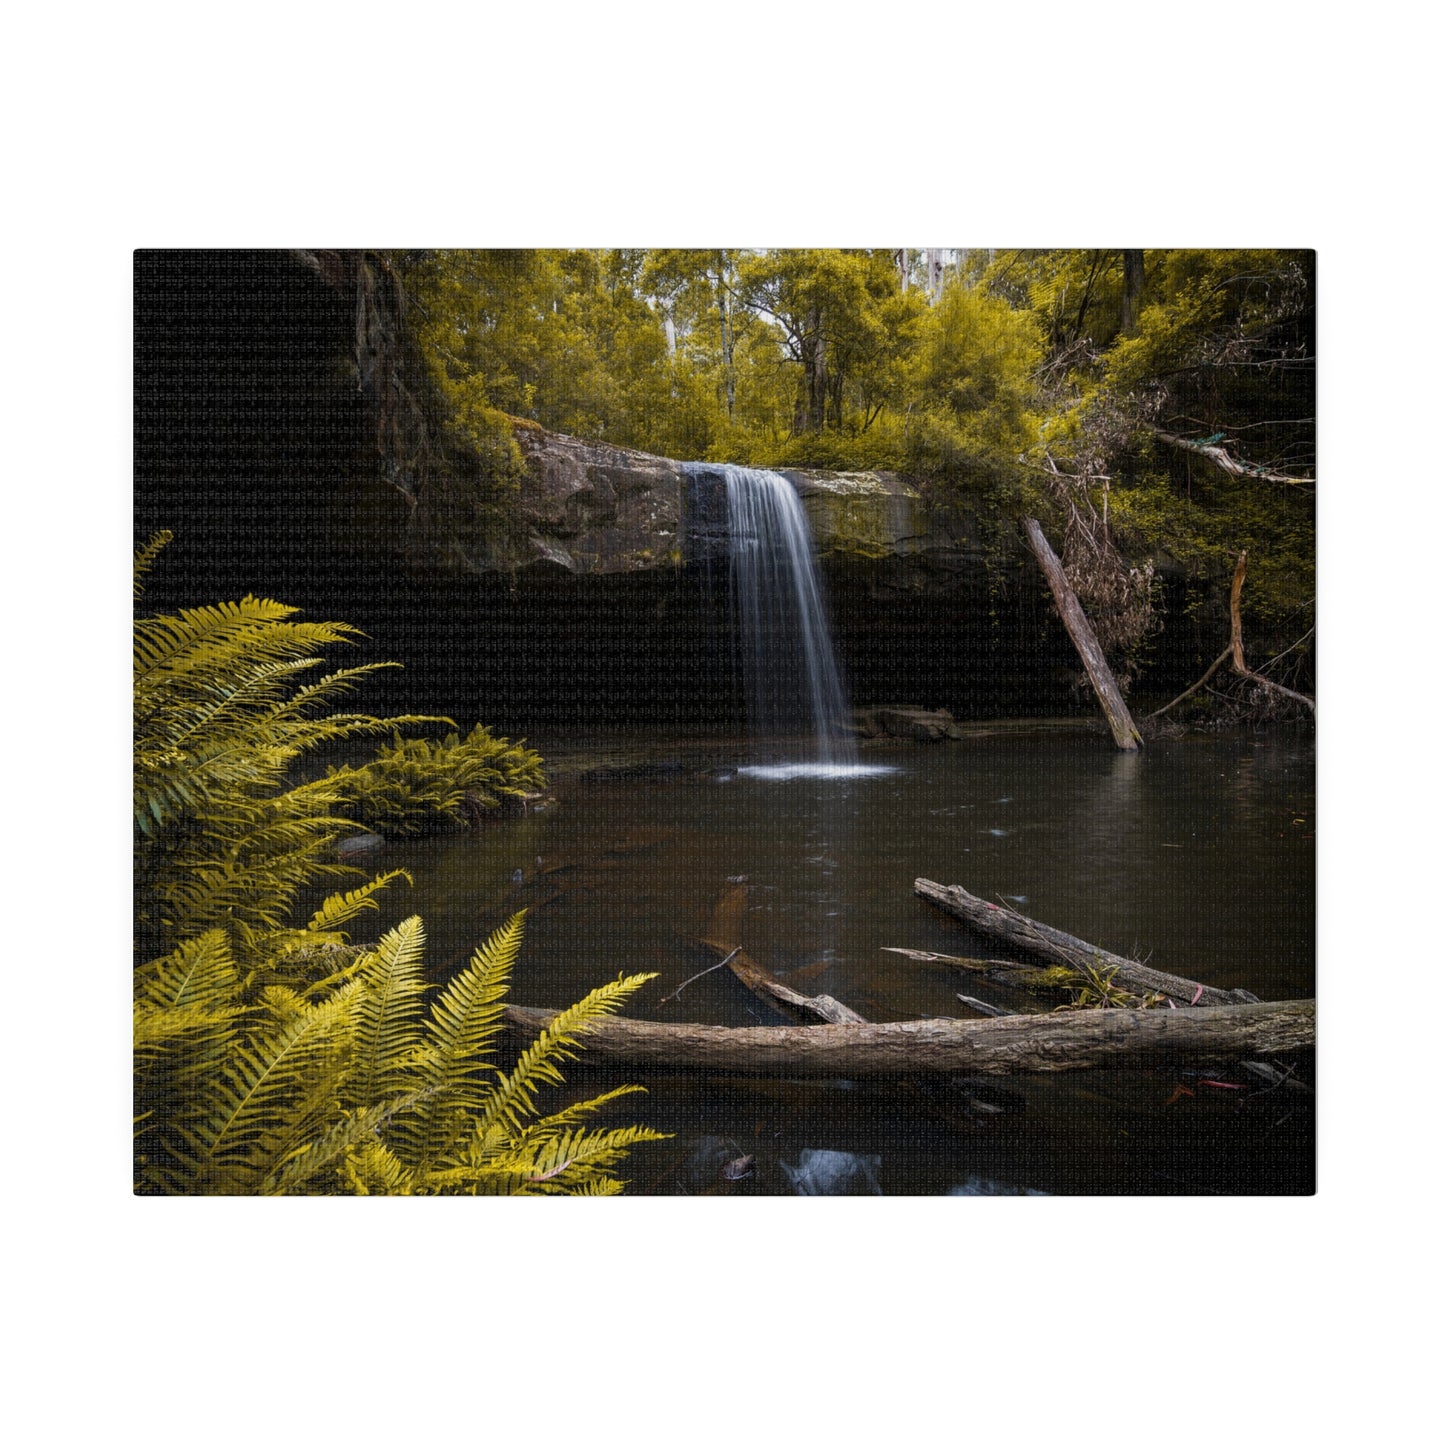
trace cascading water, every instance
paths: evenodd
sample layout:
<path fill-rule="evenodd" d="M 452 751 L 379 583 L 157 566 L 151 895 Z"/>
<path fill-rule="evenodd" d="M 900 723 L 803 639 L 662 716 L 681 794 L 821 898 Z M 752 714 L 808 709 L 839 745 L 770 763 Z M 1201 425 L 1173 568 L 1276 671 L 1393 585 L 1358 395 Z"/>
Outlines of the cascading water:
<path fill-rule="evenodd" d="M 778 749 L 781 740 L 811 735 L 812 758 L 774 761 L 744 771 L 770 778 L 857 776 L 893 770 L 859 764 L 855 739 L 846 731 L 848 710 L 835 659 L 806 516 L 796 490 L 779 473 L 733 465 L 691 464 L 689 470 L 722 473 L 726 488 L 730 586 L 741 671 L 754 735 Z"/>

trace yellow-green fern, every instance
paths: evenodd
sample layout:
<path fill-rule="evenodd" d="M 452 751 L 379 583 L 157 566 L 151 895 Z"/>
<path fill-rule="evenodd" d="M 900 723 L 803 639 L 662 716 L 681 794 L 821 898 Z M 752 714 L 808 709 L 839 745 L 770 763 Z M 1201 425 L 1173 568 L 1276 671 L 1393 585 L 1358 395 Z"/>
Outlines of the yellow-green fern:
<path fill-rule="evenodd" d="M 240 976 L 216 932 L 137 972 L 136 1022 L 138 1078 L 137 1190 L 144 1193 L 606 1193 L 622 1188 L 615 1172 L 633 1145 L 666 1137 L 644 1127 L 591 1128 L 592 1115 L 638 1088 L 625 1085 L 544 1116 L 536 1103 L 541 1085 L 562 1082 L 555 1061 L 576 1054 L 578 1032 L 617 1008 L 651 975 L 633 975 L 596 989 L 549 1026 L 506 1075 L 491 1059 L 502 1024 L 507 977 L 523 938 L 520 913 L 477 950 L 467 968 L 427 1002 L 421 972 L 423 925 L 414 917 L 385 934 L 352 976 L 317 1003 L 273 985 L 255 1008 L 244 1007 Z"/>
<path fill-rule="evenodd" d="M 360 822 L 410 832 L 431 816 L 448 820 L 542 785 L 540 757 L 481 728 L 438 744 L 399 738 L 400 726 L 449 720 L 330 713 L 331 703 L 377 665 L 343 669 L 304 683 L 326 646 L 358 636 L 344 624 L 299 622 L 288 606 L 251 598 L 138 621 L 135 630 L 135 890 L 139 965 L 134 971 L 136 1189 L 143 1193 L 608 1193 L 621 1188 L 615 1170 L 631 1145 L 661 1136 L 646 1128 L 594 1129 L 585 1121 L 634 1087 L 624 1086 L 543 1117 L 536 1106 L 539 1086 L 562 1082 L 557 1062 L 574 1056 L 587 1023 L 617 1008 L 650 974 L 605 984 L 558 1017 L 505 1075 L 492 1060 L 510 970 L 522 940 L 521 914 L 496 933 L 444 989 L 428 990 L 422 972 L 423 924 L 410 918 L 369 948 L 352 945 L 344 927 L 375 906 L 375 893 L 406 873 L 395 869 L 324 900 L 303 923 L 292 912 L 315 883 L 358 874 L 335 854 L 337 840 Z M 290 775 L 299 758 L 317 747 L 369 734 L 390 734 L 394 742 L 373 761 L 297 782 Z M 160 533 L 136 558 L 137 585 L 169 536 Z"/>

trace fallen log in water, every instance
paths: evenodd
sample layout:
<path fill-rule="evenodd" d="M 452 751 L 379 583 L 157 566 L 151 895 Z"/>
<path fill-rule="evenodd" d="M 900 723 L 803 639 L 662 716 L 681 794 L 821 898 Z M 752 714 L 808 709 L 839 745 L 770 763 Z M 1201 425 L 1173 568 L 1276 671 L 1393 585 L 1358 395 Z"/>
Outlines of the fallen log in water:
<path fill-rule="evenodd" d="M 708 937 L 700 940 L 702 945 L 719 954 L 732 972 L 748 989 L 786 1016 L 800 1022 L 865 1023 L 865 1019 L 846 1005 L 827 995 L 807 996 L 792 989 L 774 977 L 749 957 L 738 944 L 747 895 L 746 885 L 732 885 L 722 893 L 714 910 Z"/>
<path fill-rule="evenodd" d="M 742 949 L 734 949 L 723 960 L 738 979 L 756 995 L 788 1017 L 800 1022 L 847 1023 L 864 1023 L 863 1017 L 839 1001 L 827 995 L 808 996 L 795 991 L 760 967 Z M 704 945 L 719 953 L 723 952 L 719 945 L 704 940 Z"/>
<path fill-rule="evenodd" d="M 1315 1002 L 1303 1000 L 1189 1009 L 1104 1009 L 975 1020 L 929 1019 L 886 1024 L 836 1024 L 741 1028 L 652 1022 L 613 1017 L 597 1020 L 578 1036 L 583 1048 L 579 1062 L 809 1078 L 894 1077 L 925 1073 L 1017 1074 L 1068 1071 L 1099 1067 L 1194 1067 L 1288 1054 L 1315 1045 Z M 531 1039 L 556 1012 L 509 1005 L 504 1011 L 508 1029 L 520 1040 Z"/>
<path fill-rule="evenodd" d="M 919 962 L 940 964 L 983 975 L 991 981 L 1020 989 L 1031 989 L 1047 987 L 1062 989 L 1069 987 L 1066 981 L 1054 976 L 1058 969 L 1041 968 L 1034 964 L 1008 959 L 983 959 L 941 954 L 933 952 L 896 947 L 884 947 L 880 951 L 901 955 Z"/>
<path fill-rule="evenodd" d="M 1219 1006 L 1258 1001 L 1247 990 L 1221 990 L 1170 974 L 1095 946 L 1003 906 L 976 897 L 958 885 L 946 886 L 920 877 L 914 881 L 915 893 L 980 931 L 1007 941 L 1030 953 L 1074 969 L 1115 969 L 1117 981 L 1141 993 L 1158 993 L 1187 1003 Z"/>

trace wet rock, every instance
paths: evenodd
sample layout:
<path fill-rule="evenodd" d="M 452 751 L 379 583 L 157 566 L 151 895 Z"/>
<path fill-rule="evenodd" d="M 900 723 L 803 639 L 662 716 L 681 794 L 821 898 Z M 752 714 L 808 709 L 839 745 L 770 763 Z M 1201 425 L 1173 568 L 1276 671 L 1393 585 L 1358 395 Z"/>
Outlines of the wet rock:
<path fill-rule="evenodd" d="M 424 501 L 415 536 L 422 540 L 414 560 L 428 566 L 477 574 L 531 572 L 598 576 L 654 571 L 727 558 L 727 510 L 723 472 L 633 450 L 546 431 L 534 424 L 513 421 L 514 436 L 527 466 L 505 526 L 477 527 L 464 509 L 431 512 Z M 839 472 L 815 469 L 783 469 L 782 474 L 799 494 L 821 556 L 850 566 L 884 570 L 870 580 L 888 591 L 954 591 L 959 573 L 978 573 L 981 555 L 976 522 L 926 504 L 910 482 L 893 472 Z"/>
<path fill-rule="evenodd" d="M 677 1180 L 682 1192 L 689 1194 L 728 1194 L 736 1192 L 752 1192 L 755 1186 L 744 1182 L 753 1180 L 756 1171 L 754 1156 L 743 1153 L 734 1139 L 709 1135 L 695 1140 L 687 1158 L 678 1169 Z"/>
<path fill-rule="evenodd" d="M 385 848 L 386 840 L 382 835 L 372 832 L 360 832 L 343 837 L 335 843 L 334 851 L 339 858 L 348 859 L 364 856 L 378 852 Z"/>
<path fill-rule="evenodd" d="M 1047 1192 L 970 1174 L 963 1183 L 953 1186 L 947 1191 L 949 1196 L 1045 1196 Z"/>
<path fill-rule="evenodd" d="M 545 810 L 556 802 L 555 798 L 545 790 L 504 796 L 499 803 L 498 814 L 504 817 L 518 817 Z"/>
<path fill-rule="evenodd" d="M 862 736 L 869 738 L 887 737 L 925 742 L 935 742 L 960 739 L 963 733 L 947 709 L 933 710 L 907 706 L 881 705 L 863 709 L 854 709 L 853 716 L 855 727 Z"/>
<path fill-rule="evenodd" d="M 881 1195 L 882 1191 L 879 1179 L 881 1156 L 865 1156 L 843 1151 L 804 1149 L 796 1165 L 780 1160 L 780 1167 L 795 1194 L 808 1196 Z"/>

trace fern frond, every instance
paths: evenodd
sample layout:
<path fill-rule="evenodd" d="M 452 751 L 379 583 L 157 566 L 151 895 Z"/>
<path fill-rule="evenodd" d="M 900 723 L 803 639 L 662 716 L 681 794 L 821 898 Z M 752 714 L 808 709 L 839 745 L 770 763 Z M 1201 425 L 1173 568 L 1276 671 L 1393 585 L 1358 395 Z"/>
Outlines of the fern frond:
<path fill-rule="evenodd" d="M 617 1011 L 641 985 L 658 975 L 651 973 L 623 977 L 591 991 L 582 1000 L 551 1018 L 537 1039 L 523 1053 L 510 1073 L 496 1086 L 479 1120 L 480 1134 L 498 1125 L 514 1135 L 521 1132 L 528 1117 L 536 1113 L 536 1095 L 541 1084 L 559 1085 L 563 1080 L 556 1063 L 574 1058 L 582 1046 L 577 1039 L 591 1022 Z"/>
<path fill-rule="evenodd" d="M 145 545 L 133 555 L 133 602 L 138 602 L 144 591 L 144 580 L 160 551 L 173 540 L 173 533 L 168 530 L 161 530 L 152 535 Z"/>
<path fill-rule="evenodd" d="M 137 1002 L 133 1007 L 133 1046 L 138 1060 L 146 1059 L 182 1042 L 195 1051 L 204 1040 L 219 1040 L 237 1020 L 245 1016 L 247 1010 L 241 1007 L 219 1009 L 199 1003 L 160 1010 L 150 1010 Z"/>
<path fill-rule="evenodd" d="M 292 697 L 273 709 L 270 716 L 276 722 L 303 716 L 307 709 L 327 700 L 334 695 L 350 690 L 356 680 L 376 672 L 401 666 L 392 662 L 378 662 L 337 670 L 298 690 Z M 436 723 L 450 723 L 449 719 L 435 718 Z"/>
<path fill-rule="evenodd" d="M 224 931 L 216 928 L 181 944 L 170 954 L 136 970 L 133 981 L 138 1000 L 148 1011 L 177 1010 L 189 1007 L 224 1008 L 233 1002 L 239 975 Z"/>
<path fill-rule="evenodd" d="M 393 1104 L 381 1102 L 362 1110 L 346 1114 L 321 1135 L 294 1152 L 268 1171 L 256 1187 L 259 1194 L 275 1196 L 299 1192 L 325 1171 L 334 1169 L 345 1156 L 368 1142 L 376 1143 L 376 1133 L 392 1111 Z"/>
<path fill-rule="evenodd" d="M 417 1084 L 417 1060 L 420 1042 L 417 1028 L 425 986 L 420 963 L 425 937 L 421 918 L 412 916 L 385 934 L 372 952 L 362 957 L 354 986 L 357 990 L 353 1030 L 355 1054 L 352 1075 L 348 1084 L 348 1096 L 360 1103 L 413 1091 Z"/>
<path fill-rule="evenodd" d="M 404 1121 L 399 1132 L 411 1148 L 412 1156 L 423 1169 L 449 1148 L 488 1101 L 501 1072 L 485 1060 L 501 1023 L 510 972 L 522 942 L 525 910 L 516 914 L 475 951 L 467 967 L 449 983 L 433 1004 L 422 1031 L 427 1047 L 418 1057 L 419 1073 L 432 1095 L 429 1107 L 413 1120 Z"/>
<path fill-rule="evenodd" d="M 647 1092 L 644 1086 L 625 1083 L 592 1098 L 578 1102 L 527 1125 L 514 1142 L 516 1147 L 524 1147 L 564 1132 L 621 1097 Z"/>
<path fill-rule="evenodd" d="M 469 1191 L 522 1194 L 550 1194 L 586 1192 L 618 1192 L 621 1184 L 608 1185 L 609 1172 L 635 1144 L 662 1140 L 669 1137 L 640 1125 L 605 1131 L 570 1130 L 524 1147 L 516 1147 L 440 1167 L 426 1176 L 427 1186 L 439 1192 Z"/>
<path fill-rule="evenodd" d="M 350 1192 L 362 1195 L 374 1194 L 405 1195 L 415 1192 L 414 1174 L 379 1140 L 373 1139 L 344 1157 L 345 1185 Z"/>
<path fill-rule="evenodd" d="M 188 1192 L 228 1192 L 223 1183 L 245 1169 L 246 1157 L 265 1135 L 283 1128 L 297 1097 L 322 1074 L 335 1075 L 338 1039 L 354 1001 L 354 983 L 332 999 L 308 1011 L 288 1025 L 258 1039 L 238 1042 L 226 1069 L 215 1081 L 203 1114 L 192 1121 L 179 1122 L 176 1132 L 181 1142 L 179 1168 Z"/>
<path fill-rule="evenodd" d="M 407 869 L 397 868 L 378 875 L 359 888 L 328 897 L 307 924 L 307 930 L 315 932 L 333 932 L 365 910 L 379 907 L 372 896 L 398 878 L 404 878 L 410 886 L 414 881 Z"/>

